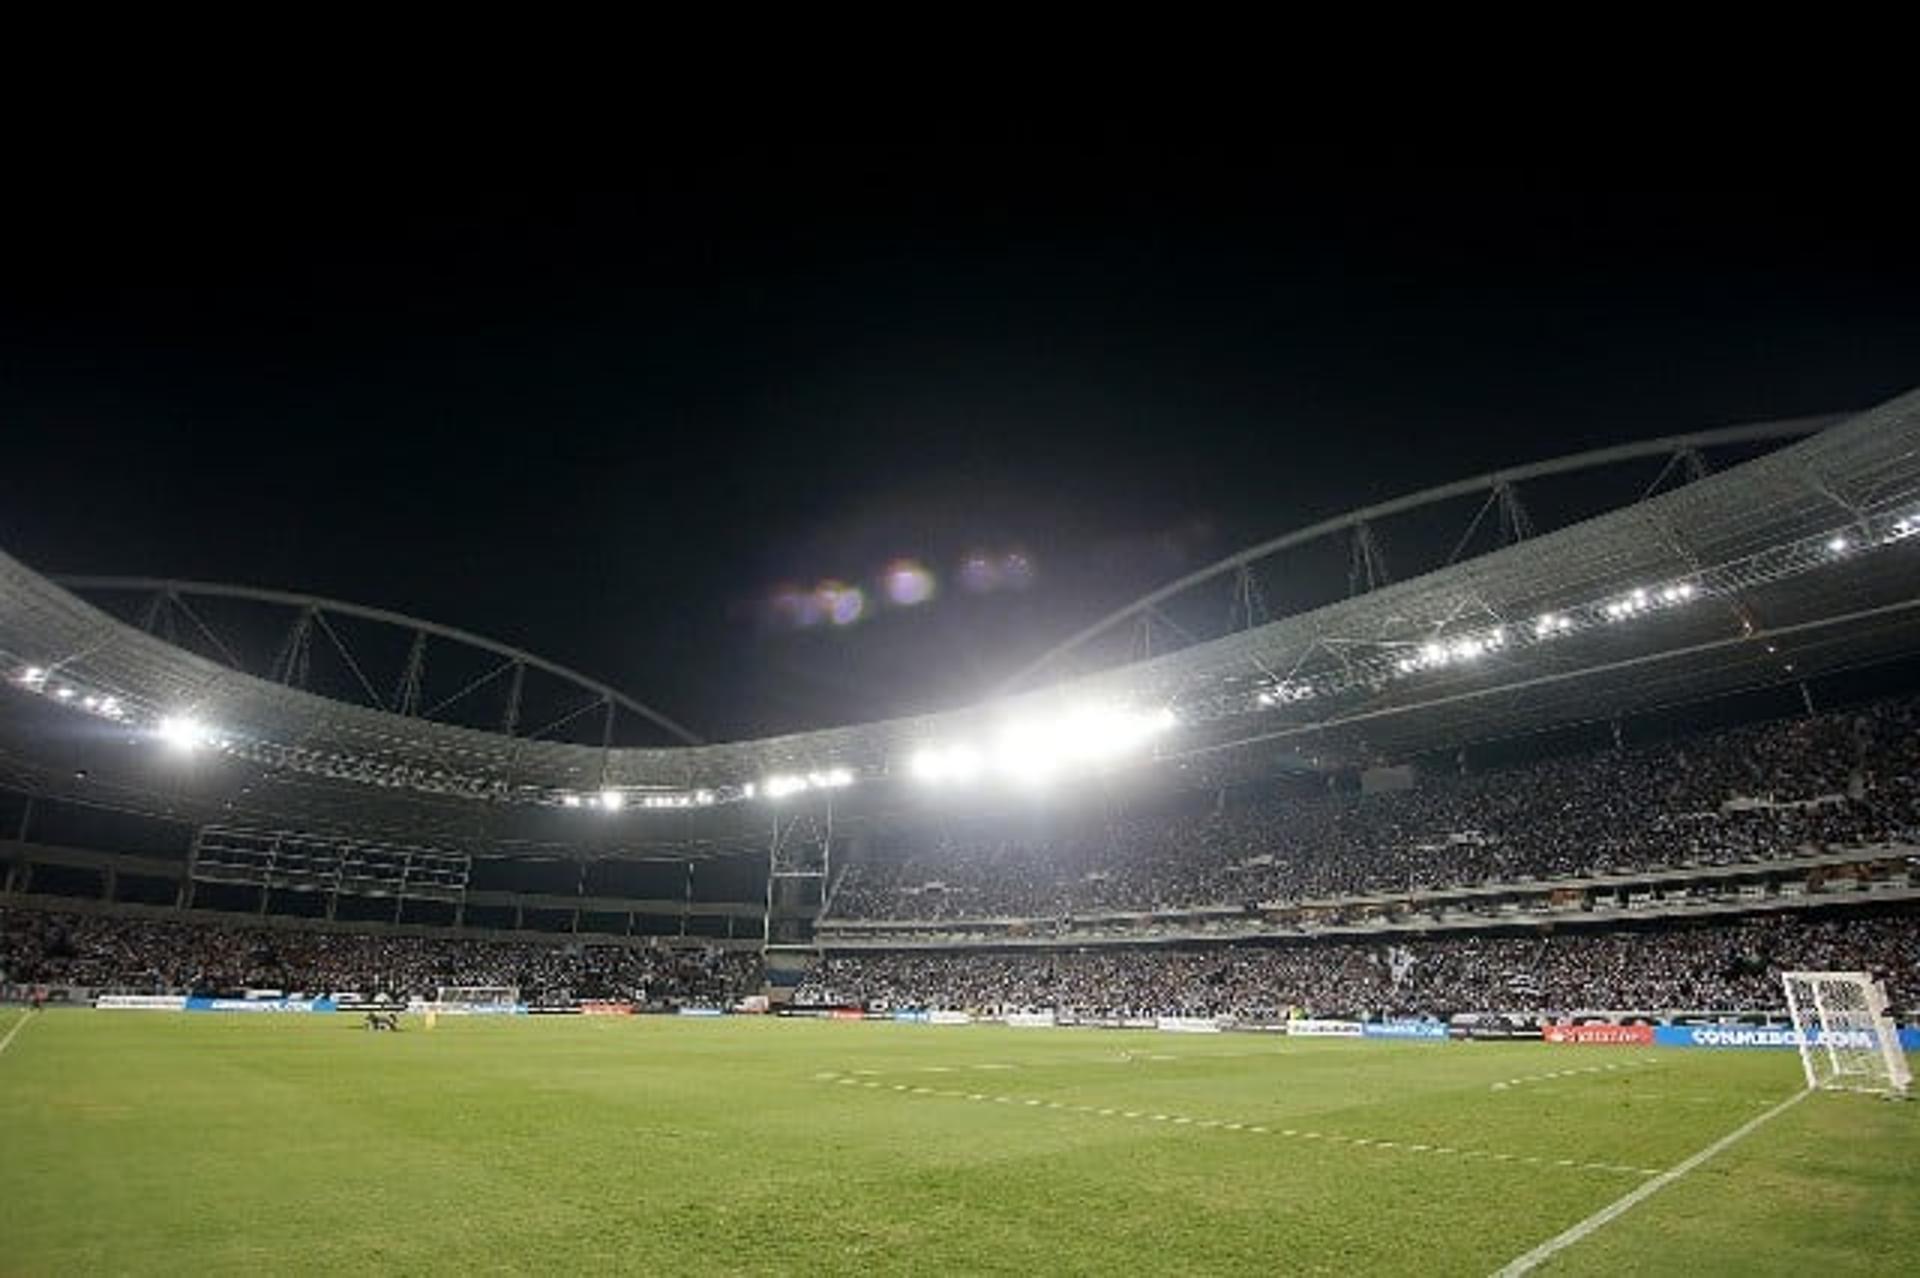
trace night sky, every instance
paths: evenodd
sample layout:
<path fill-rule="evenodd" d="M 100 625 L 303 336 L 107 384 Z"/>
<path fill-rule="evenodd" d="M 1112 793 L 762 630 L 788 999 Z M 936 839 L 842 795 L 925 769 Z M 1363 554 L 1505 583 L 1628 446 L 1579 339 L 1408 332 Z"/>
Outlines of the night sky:
<path fill-rule="evenodd" d="M 1898 202 L 1839 201 L 1797 182 L 1737 191 L 1605 190 L 1558 178 L 1369 171 L 1281 181 L 1278 156 L 835 152 L 727 155 L 637 167 L 623 193 L 418 188 L 144 173 L 19 186 L 1 217 L 7 266 L 0 280 L 0 547 L 42 571 L 199 577 L 332 595 L 463 626 L 587 670 L 717 738 L 917 711 L 971 699 L 1058 638 L 1141 591 L 1256 540 L 1347 507 L 1507 464 L 1712 425 L 1865 407 L 1920 382 L 1920 250 Z M 798 626 L 771 601 L 832 578 L 864 588 L 867 611 L 855 624 Z M 914 557 L 939 580 L 937 597 L 912 608 L 883 605 L 876 574 L 896 557 Z M 974 552 L 1023 556 L 1032 580 L 981 594 L 963 588 L 958 565 Z"/>

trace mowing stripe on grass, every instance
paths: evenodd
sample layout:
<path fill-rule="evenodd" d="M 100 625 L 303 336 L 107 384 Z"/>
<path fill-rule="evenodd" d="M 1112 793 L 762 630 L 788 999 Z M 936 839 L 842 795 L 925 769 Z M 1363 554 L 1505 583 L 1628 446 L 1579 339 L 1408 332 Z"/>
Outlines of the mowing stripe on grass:
<path fill-rule="evenodd" d="M 29 1010 L 23 1009 L 4 1037 L 0 1037 L 0 1053 L 3 1053 L 27 1022 L 34 1014 Z"/>
<path fill-rule="evenodd" d="M 1808 1090 L 1796 1093 L 1675 1166 L 1643 1184 L 1597 1212 L 1510 1262 L 1498 1272 L 1494 1278 L 1511 1278 L 1529 1273 L 1560 1251 L 1582 1240 L 1668 1185 L 1680 1179 L 1807 1096 Z"/>
<path fill-rule="evenodd" d="M 1553 1167 L 1646 1177 L 1661 1176 L 1659 1170 L 1609 1163 L 1464 1149 L 1448 1146 L 1370 1138 L 1284 1128 L 1275 1132 L 1268 1127 L 1164 1113 L 1063 1104 L 1055 1100 L 918 1088 L 906 1088 L 899 1084 L 886 1088 L 873 1081 L 843 1077 L 833 1081 L 879 1090 L 890 1090 L 907 1095 L 937 1096 L 1018 1107 L 1054 1109 L 1093 1116 L 1234 1131 L 1292 1139 L 1408 1153 L 1436 1153 L 1542 1167 Z"/>

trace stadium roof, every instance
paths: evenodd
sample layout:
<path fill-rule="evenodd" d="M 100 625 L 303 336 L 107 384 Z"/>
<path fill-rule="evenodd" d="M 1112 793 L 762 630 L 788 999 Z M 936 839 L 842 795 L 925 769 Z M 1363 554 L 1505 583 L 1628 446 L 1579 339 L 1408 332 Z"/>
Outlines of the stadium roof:
<path fill-rule="evenodd" d="M 0 767 L 15 785 L 41 793 L 207 820 L 236 820 L 573 855 L 635 853 L 706 830 L 763 828 L 770 777 L 835 789 L 904 776 L 916 751 L 989 733 L 997 722 L 1098 702 L 1173 713 L 1181 726 L 1154 739 L 1160 755 L 1256 761 L 1275 751 L 1391 757 L 1636 711 L 1885 660 L 1920 648 L 1920 447 L 1920 393 L 1912 393 L 1791 445 L 1610 513 L 1341 601 L 968 710 L 720 745 L 608 747 L 532 739 L 352 705 L 229 668 L 116 619 L 18 562 L 0 554 Z M 576 812 L 611 790 L 622 807 L 673 811 Z M 203 748 L 167 752 L 152 737 L 164 724 L 166 735 Z M 1223 573 L 1275 549 L 1283 538 L 1220 565 Z M 1150 616 L 1157 594 L 1124 613 Z"/>

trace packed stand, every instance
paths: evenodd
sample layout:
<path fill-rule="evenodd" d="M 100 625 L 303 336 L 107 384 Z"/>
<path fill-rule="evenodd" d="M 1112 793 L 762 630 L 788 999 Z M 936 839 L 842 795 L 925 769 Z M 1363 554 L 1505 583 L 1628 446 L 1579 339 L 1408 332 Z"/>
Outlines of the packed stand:
<path fill-rule="evenodd" d="M 1470 937 L 1387 944 L 1328 942 L 1273 947 L 1246 945 L 1177 950 L 1125 948 L 1071 951 L 880 953 L 830 958 L 797 993 L 799 1003 L 891 1009 L 946 1009 L 984 1014 L 1047 1010 L 1083 1017 L 1227 1016 L 1274 1021 L 1294 1009 L 1332 1016 L 1443 1015 L 1462 1012 L 1620 1010 L 1760 1011 L 1782 1006 L 1782 970 L 1869 970 L 1886 980 L 1894 1007 L 1920 1007 L 1920 914 L 1807 919 L 1782 914 L 1728 926 L 1560 934 L 1530 938 Z"/>
<path fill-rule="evenodd" d="M 1909 698 L 1854 711 L 1769 723 L 1639 748 L 1551 759 L 1480 775 L 1427 778 L 1410 791 L 1372 795 L 1273 795 L 1202 810 L 1083 820 L 1039 836 L 1016 834 L 986 818 L 936 834 L 880 842 L 835 885 L 829 913 L 840 919 L 1054 918 L 1105 911 L 1147 911 L 1215 904 L 1238 905 L 1556 878 L 1675 865 L 1724 865 L 1834 847 L 1915 842 L 1920 836 L 1920 701 Z"/>
<path fill-rule="evenodd" d="M 735 950 L 490 941 L 334 932 L 230 928 L 211 924 L 0 909 L 0 982 L 75 985 L 106 993 L 152 994 L 221 993 L 253 989 L 431 998 L 441 986 L 504 986 L 517 988 L 527 1002 L 557 1002 L 569 999 L 624 999 L 645 1004 L 728 1004 L 761 988 L 759 954 Z"/>

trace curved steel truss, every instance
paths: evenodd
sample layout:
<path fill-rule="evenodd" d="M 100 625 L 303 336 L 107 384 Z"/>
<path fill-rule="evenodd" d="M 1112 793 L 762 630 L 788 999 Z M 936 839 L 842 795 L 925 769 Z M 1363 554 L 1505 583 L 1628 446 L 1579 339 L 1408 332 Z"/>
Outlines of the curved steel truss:
<path fill-rule="evenodd" d="M 1712 451 L 1777 444 L 1817 433 L 1850 416 L 1835 414 L 1726 427 L 1591 450 L 1443 484 L 1343 513 L 1258 543 L 1155 589 L 1074 633 L 1007 677 L 996 692 L 1010 693 L 1077 656 L 1095 658 L 1076 664 L 1075 673 L 1125 661 L 1137 661 L 1234 632 L 1254 629 L 1284 613 L 1270 610 L 1264 580 L 1281 554 L 1345 535 L 1348 598 L 1369 593 L 1392 582 L 1381 526 L 1393 518 L 1464 501 L 1473 512 L 1444 560 L 1436 559 L 1440 543 L 1423 538 L 1431 553 L 1421 562 L 1400 564 L 1402 579 L 1453 565 L 1482 552 L 1526 540 L 1537 532 L 1532 514 L 1521 498 L 1521 483 L 1652 460 L 1662 464 L 1638 495 L 1641 502 L 1707 475 Z M 1097 655 L 1090 650 L 1106 636 L 1117 640 Z M 1225 616 L 1225 628 L 1205 625 L 1209 618 Z"/>
<path fill-rule="evenodd" d="M 684 744 L 699 745 L 702 740 L 675 720 L 607 684 L 554 661 L 462 629 L 391 611 L 318 596 L 238 585 L 161 578 L 69 575 L 52 579 L 78 594 L 134 601 L 141 629 L 240 671 L 408 717 L 486 727 L 510 737 L 555 738 L 571 729 L 597 731 L 599 746 L 614 745 L 620 711 L 635 716 Z M 224 627 L 209 619 L 206 600 L 258 605 L 292 619 L 263 629 L 274 641 L 271 658 L 245 659 L 248 636 L 258 642 L 264 633 L 261 625 Z M 440 641 L 437 666 L 449 647 L 484 661 L 455 658 L 443 661 L 452 673 L 438 697 L 430 693 L 429 639 Z M 405 645 L 360 642 L 343 618 L 407 636 Z M 550 688 L 529 688 L 529 671 L 548 678 Z M 387 662 L 383 667 L 372 654 L 380 648 Z M 528 712 L 540 707 L 538 722 Z"/>

